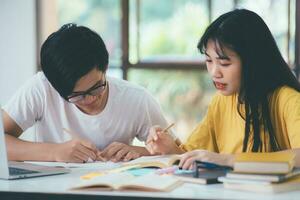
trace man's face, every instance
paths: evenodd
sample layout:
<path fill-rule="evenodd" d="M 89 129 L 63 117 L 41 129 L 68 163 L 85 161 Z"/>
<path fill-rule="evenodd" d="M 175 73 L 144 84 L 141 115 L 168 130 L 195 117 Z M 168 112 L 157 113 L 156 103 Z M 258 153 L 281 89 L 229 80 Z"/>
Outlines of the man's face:
<path fill-rule="evenodd" d="M 97 111 L 106 100 L 105 95 L 107 91 L 107 84 L 105 76 L 105 73 L 104 73 L 100 71 L 96 68 L 94 68 L 94 69 L 84 76 L 77 81 L 73 90 L 72 94 L 67 97 L 69 102 L 73 103 L 82 110 L 86 112 L 90 112 Z"/>

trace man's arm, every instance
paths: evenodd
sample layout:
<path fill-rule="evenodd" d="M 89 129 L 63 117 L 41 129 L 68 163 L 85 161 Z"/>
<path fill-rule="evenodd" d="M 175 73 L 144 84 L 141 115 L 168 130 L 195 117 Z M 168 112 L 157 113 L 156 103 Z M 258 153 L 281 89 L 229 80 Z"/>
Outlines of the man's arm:
<path fill-rule="evenodd" d="M 4 132 L 6 133 L 6 143 L 8 154 L 8 159 L 11 160 L 21 161 L 25 160 L 48 161 L 53 161 L 53 159 L 49 150 L 54 148 L 56 147 L 52 145 L 54 144 L 38 143 L 24 141 L 18 138 L 22 133 L 23 131 L 13 119 L 4 111 L 2 111 L 4 128 Z"/>
<path fill-rule="evenodd" d="M 52 151 L 56 148 L 55 144 L 45 143 L 40 143 L 24 141 L 8 134 L 6 134 L 6 143 L 8 154 L 8 158 L 9 160 L 22 161 L 30 160 L 39 161 L 55 161 Z"/>
<path fill-rule="evenodd" d="M 23 161 L 29 160 L 34 161 L 50 161 L 73 162 L 86 162 L 90 157 L 92 160 L 96 160 L 98 150 L 95 145 L 88 141 L 82 139 L 76 138 L 64 143 L 57 144 L 53 143 L 48 143 L 28 142 L 17 138 L 22 134 L 23 131 L 11 117 L 4 111 L 2 111 L 3 115 L 4 130 L 6 134 L 6 143 L 8 154 L 8 160 Z"/>

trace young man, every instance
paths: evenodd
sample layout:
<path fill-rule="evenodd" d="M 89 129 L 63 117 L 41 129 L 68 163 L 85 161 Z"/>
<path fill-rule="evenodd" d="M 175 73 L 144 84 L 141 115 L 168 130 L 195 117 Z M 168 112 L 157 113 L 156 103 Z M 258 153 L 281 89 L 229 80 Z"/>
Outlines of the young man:
<path fill-rule="evenodd" d="M 41 62 L 42 72 L 39 72 L 21 88 L 3 108 L 3 116 L 9 160 L 59 161 L 70 162 L 85 162 L 89 160 L 110 160 L 115 161 L 135 159 L 140 156 L 149 154 L 145 148 L 130 145 L 135 137 L 142 141 L 146 140 L 150 127 L 156 123 L 163 127 L 167 125 L 159 106 L 152 96 L 140 87 L 131 84 L 125 81 L 105 76 L 108 65 L 108 53 L 104 43 L 99 35 L 86 27 L 70 24 L 66 24 L 57 31 L 51 34 L 44 43 L 41 49 Z M 17 138 L 24 131 L 34 125 L 36 142 L 23 141 Z"/>

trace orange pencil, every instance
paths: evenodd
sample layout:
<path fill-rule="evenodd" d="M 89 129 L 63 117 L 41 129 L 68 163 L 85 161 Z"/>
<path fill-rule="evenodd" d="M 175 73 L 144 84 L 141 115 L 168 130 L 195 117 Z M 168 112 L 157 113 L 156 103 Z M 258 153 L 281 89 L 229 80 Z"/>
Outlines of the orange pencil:
<path fill-rule="evenodd" d="M 166 132 L 169 133 L 167 131 L 172 127 L 176 124 L 175 123 L 171 123 L 170 125 L 161 131 L 162 132 Z M 155 141 L 151 140 L 147 142 L 146 141 L 146 145 L 152 142 L 153 142 Z"/>

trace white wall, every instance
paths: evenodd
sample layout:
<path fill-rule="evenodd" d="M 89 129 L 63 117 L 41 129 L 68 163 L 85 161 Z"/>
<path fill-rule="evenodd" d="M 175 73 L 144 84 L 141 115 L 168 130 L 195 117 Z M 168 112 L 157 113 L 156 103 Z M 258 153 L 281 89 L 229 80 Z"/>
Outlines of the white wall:
<path fill-rule="evenodd" d="M 0 103 L 1 105 L 5 104 L 16 90 L 18 88 L 29 78 L 36 72 L 37 65 L 36 58 L 37 54 L 36 47 L 36 13 L 35 0 L 0 0 Z"/>

